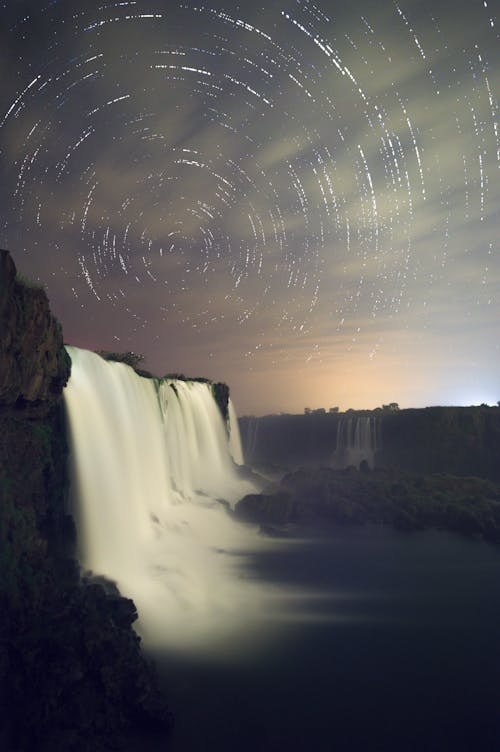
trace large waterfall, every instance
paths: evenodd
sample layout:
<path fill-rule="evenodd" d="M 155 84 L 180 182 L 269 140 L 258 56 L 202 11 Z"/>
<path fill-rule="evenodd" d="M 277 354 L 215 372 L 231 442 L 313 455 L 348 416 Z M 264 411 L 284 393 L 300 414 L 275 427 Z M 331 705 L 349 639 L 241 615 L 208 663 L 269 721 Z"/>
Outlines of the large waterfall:
<path fill-rule="evenodd" d="M 242 463 L 241 443 L 234 408 L 229 404 L 230 441 L 222 415 L 212 395 L 210 383 L 144 379 L 123 363 L 108 362 L 91 352 L 69 346 L 73 372 L 65 392 L 73 462 L 73 492 L 82 566 L 117 582 L 122 593 L 134 599 L 140 616 L 139 629 L 149 644 L 195 647 L 212 638 L 224 641 L 262 607 L 263 591 L 245 574 L 246 558 L 263 543 L 254 530 L 233 520 L 227 508 L 256 487 L 239 476 L 235 462 Z"/>

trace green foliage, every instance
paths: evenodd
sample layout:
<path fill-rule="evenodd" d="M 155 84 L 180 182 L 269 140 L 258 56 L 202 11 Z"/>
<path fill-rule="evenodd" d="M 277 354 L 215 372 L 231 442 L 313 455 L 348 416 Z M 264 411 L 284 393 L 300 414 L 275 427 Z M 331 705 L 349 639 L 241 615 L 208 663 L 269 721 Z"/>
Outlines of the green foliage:
<path fill-rule="evenodd" d="M 186 376 L 182 373 L 173 372 L 166 374 L 161 378 L 164 380 L 176 380 L 185 382 L 206 383 L 208 384 L 212 382 L 210 379 L 202 377 L 190 377 Z"/>
<path fill-rule="evenodd" d="M 336 471 L 330 468 L 298 470 L 284 477 L 278 492 L 274 495 L 245 497 L 237 506 L 237 513 L 247 519 L 264 523 L 308 522 L 315 519 L 340 524 L 389 524 L 399 529 L 414 530 L 433 528 L 444 529 L 471 536 L 478 536 L 495 543 L 500 543 L 500 485 L 475 477 L 460 477 L 447 474 L 417 475 L 394 470 L 377 470 L 362 472 L 351 469 Z"/>
<path fill-rule="evenodd" d="M 50 456 L 52 444 L 53 436 L 53 432 L 51 427 L 49 424 L 41 422 L 33 425 L 33 433 L 37 441 L 40 441 L 45 456 Z"/>
<path fill-rule="evenodd" d="M 202 377 L 196 378 L 190 378 L 181 373 L 167 373 L 159 379 L 150 372 L 139 367 L 145 360 L 143 355 L 130 351 L 122 353 L 112 352 L 105 350 L 97 350 L 96 354 L 108 361 L 123 363 L 133 368 L 136 373 L 140 376 L 154 379 L 160 383 L 163 380 L 177 380 L 187 382 L 191 381 L 203 383 L 210 383 L 210 380 Z"/>
<path fill-rule="evenodd" d="M 216 402 L 225 421 L 228 421 L 229 417 L 229 388 L 226 383 L 220 382 L 212 383 L 211 388 L 213 397 Z"/>
<path fill-rule="evenodd" d="M 99 356 L 108 361 L 123 363 L 130 366 L 136 371 L 138 367 L 144 360 L 144 356 L 130 351 L 122 353 L 112 352 L 105 350 L 95 351 Z"/>
<path fill-rule="evenodd" d="M 29 289 L 38 290 L 44 290 L 45 286 L 41 283 L 33 280 L 29 278 L 17 270 L 16 277 L 16 282 Z"/>

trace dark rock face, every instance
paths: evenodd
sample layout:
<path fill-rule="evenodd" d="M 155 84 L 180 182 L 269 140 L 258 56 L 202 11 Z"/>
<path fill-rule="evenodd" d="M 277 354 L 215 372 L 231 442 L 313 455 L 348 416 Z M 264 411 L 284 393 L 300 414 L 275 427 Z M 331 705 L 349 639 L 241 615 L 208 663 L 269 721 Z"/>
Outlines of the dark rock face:
<path fill-rule="evenodd" d="M 28 558 L 33 567 L 42 567 L 50 545 L 52 555 L 58 555 L 71 545 L 72 520 L 66 515 L 65 506 L 67 491 L 67 451 L 64 415 L 62 405 L 52 404 L 43 415 L 30 413 L 25 410 L 7 410 L 0 408 L 0 541 L 9 548 L 2 548 L 4 555 L 8 549 L 15 557 L 11 563 L 17 571 L 23 558 Z"/>
<path fill-rule="evenodd" d="M 285 525 L 292 522 L 297 522 L 300 518 L 300 511 L 296 502 L 292 499 L 291 494 L 285 491 L 280 491 L 275 494 L 250 494 L 244 497 L 237 503 L 236 508 L 237 517 L 244 521 L 261 523 L 267 525 Z"/>
<path fill-rule="evenodd" d="M 445 473 L 467 476 L 476 476 L 500 481 L 500 407 L 474 406 L 470 407 L 435 407 L 392 411 L 353 412 L 351 417 L 373 415 L 377 417 L 380 439 L 375 456 L 375 467 L 395 468 L 416 473 Z M 346 413 L 290 415 L 271 415 L 258 418 L 244 417 L 239 419 L 244 455 L 248 464 L 264 467 L 275 466 L 291 470 L 301 466 L 326 466 L 334 464 L 340 421 L 346 418 Z"/>
<path fill-rule="evenodd" d="M 70 360 L 63 346 L 62 331 L 59 324 L 50 312 L 48 300 L 44 290 L 28 286 L 16 280 L 16 268 L 8 252 L 0 249 L 0 369 L 0 404 L 11 405 L 20 402 L 55 401 L 69 378 L 70 368 Z"/>
<path fill-rule="evenodd" d="M 303 465 L 327 465 L 331 462 L 337 446 L 337 437 L 338 427 L 341 417 L 337 414 L 312 414 L 286 415 L 270 415 L 257 418 L 249 417 L 239 418 L 239 425 L 241 434 L 244 456 L 249 464 L 259 466 L 277 466 L 290 469 Z"/>
<path fill-rule="evenodd" d="M 500 413 L 499 407 L 478 406 L 474 407 L 440 407 L 394 411 L 374 411 L 380 429 L 375 456 L 376 469 L 372 471 L 362 462 L 359 471 L 352 467 L 338 472 L 332 466 L 338 439 L 340 421 L 347 416 L 340 414 L 271 415 L 260 418 L 241 418 L 240 425 L 246 460 L 258 468 L 292 470 L 273 491 L 247 496 L 237 503 L 235 513 L 241 519 L 263 525 L 344 524 L 387 524 L 403 530 L 441 528 L 483 538 L 494 543 L 500 543 Z M 358 414 L 353 413 L 349 419 L 356 420 Z M 365 420 L 367 412 L 358 413 Z"/>
<path fill-rule="evenodd" d="M 63 347 L 60 324 L 51 316 L 45 293 L 15 281 L 15 265 L 4 250 L 0 254 L 0 483 L 0 697 L 0 748 L 6 752 L 53 752 L 57 750 L 88 752 L 116 748 L 132 728 L 168 726 L 170 718 L 157 686 L 153 669 L 140 653 L 140 641 L 131 626 L 137 616 L 134 604 L 109 583 L 81 580 L 78 564 L 73 556 L 76 534 L 72 518 L 65 512 L 68 492 L 66 425 L 61 391 L 69 376 L 70 362 Z"/>
<path fill-rule="evenodd" d="M 384 415 L 382 419 L 382 445 L 377 462 L 380 466 L 391 466 L 422 473 L 443 472 L 460 475 L 472 475 L 500 481 L 500 411 L 498 407 L 477 406 L 471 407 L 435 407 L 403 410 L 398 413 Z"/>
<path fill-rule="evenodd" d="M 223 417 L 226 422 L 229 416 L 229 411 L 228 407 L 229 399 L 229 388 L 227 384 L 221 382 L 217 382 L 212 384 L 212 392 L 215 400 L 218 405 Z"/>

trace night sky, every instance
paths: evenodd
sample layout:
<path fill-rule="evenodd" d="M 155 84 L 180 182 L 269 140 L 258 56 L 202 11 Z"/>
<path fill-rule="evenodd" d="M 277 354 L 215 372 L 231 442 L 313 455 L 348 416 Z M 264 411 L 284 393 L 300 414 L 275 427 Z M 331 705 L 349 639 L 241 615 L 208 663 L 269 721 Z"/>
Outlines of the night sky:
<path fill-rule="evenodd" d="M 9 248 L 21 273 L 44 284 L 68 342 L 84 347 L 143 353 L 148 368 L 157 373 L 176 372 L 228 381 L 238 413 L 301 412 L 306 407 L 372 408 L 393 400 L 404 406 L 493 403 L 500 399 L 500 179 L 500 129 L 498 118 L 500 70 L 498 5 L 491 0 L 354 0 L 350 2 L 279 0 L 238 4 L 229 0 L 139 0 L 127 2 L 9 0 L 0 3 L 0 247 Z"/>

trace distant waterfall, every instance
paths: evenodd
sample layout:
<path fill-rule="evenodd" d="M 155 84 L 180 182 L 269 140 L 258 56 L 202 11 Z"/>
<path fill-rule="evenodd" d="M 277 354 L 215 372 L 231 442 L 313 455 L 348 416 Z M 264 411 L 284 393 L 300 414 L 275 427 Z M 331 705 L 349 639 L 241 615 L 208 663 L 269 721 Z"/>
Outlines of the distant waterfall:
<path fill-rule="evenodd" d="M 247 462 L 251 464 L 254 460 L 256 451 L 259 422 L 259 418 L 250 417 L 245 420 L 243 435 L 243 444 L 245 448 L 245 458 Z"/>
<path fill-rule="evenodd" d="M 238 465 L 244 465 L 244 458 L 240 433 L 237 415 L 231 400 L 229 398 L 228 413 L 229 418 L 228 422 L 229 434 L 229 450 L 234 462 Z"/>
<path fill-rule="evenodd" d="M 212 395 L 210 384 L 141 378 L 125 364 L 105 361 L 92 352 L 69 347 L 73 371 L 65 393 L 74 470 L 73 486 L 82 566 L 117 582 L 122 593 L 134 599 L 140 616 L 140 630 L 149 643 L 196 647 L 211 637 L 223 641 L 260 610 L 263 592 L 241 573 L 246 557 L 262 543 L 253 529 L 234 521 L 226 510 L 245 494 L 257 490 L 249 481 L 240 479 L 235 464 L 243 461 L 238 425 L 232 404 L 229 408 L 230 442 L 221 413 Z"/>
<path fill-rule="evenodd" d="M 375 464 L 375 455 L 377 450 L 381 448 L 379 419 L 374 416 L 361 415 L 352 417 L 340 417 L 337 429 L 337 444 L 333 459 L 334 466 L 340 469 L 350 466 L 359 467 L 364 460 L 372 469 Z"/>

